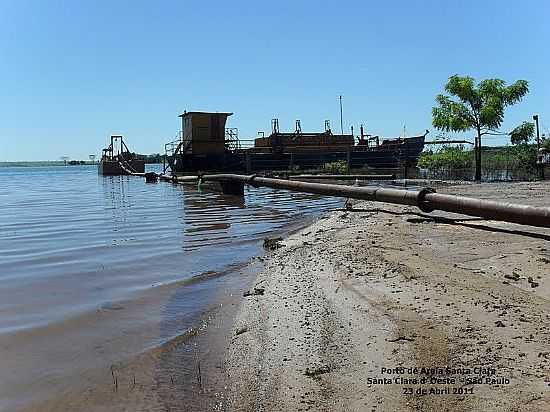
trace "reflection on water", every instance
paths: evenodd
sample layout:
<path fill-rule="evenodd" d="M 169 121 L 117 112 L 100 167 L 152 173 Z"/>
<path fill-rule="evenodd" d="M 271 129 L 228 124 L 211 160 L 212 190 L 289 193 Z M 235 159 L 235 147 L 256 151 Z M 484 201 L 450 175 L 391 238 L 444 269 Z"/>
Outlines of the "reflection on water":
<path fill-rule="evenodd" d="M 166 183 L 147 184 L 140 178 L 119 176 L 101 177 L 93 166 L 69 167 L 51 167 L 1 168 L 0 203 L 0 332 L 0 410 L 6 405 L 14 405 L 54 389 L 56 380 L 65 382 L 83 370 L 118 357 L 131 356 L 147 347 L 161 344 L 181 332 L 218 297 L 218 291 L 239 282 L 227 268 L 260 253 L 262 239 L 283 232 L 291 221 L 341 206 L 341 200 L 274 190 L 247 188 L 243 199 Z M 228 273 L 223 276 L 213 276 L 218 272 Z"/>
<path fill-rule="evenodd" d="M 0 302 L 0 333 L 42 324 L 99 306 L 106 301 L 120 300 L 137 291 L 156 285 L 179 281 L 209 270 L 220 270 L 228 264 L 247 259 L 257 253 L 257 243 L 274 231 L 280 230 L 294 218 L 332 208 L 340 204 L 339 200 L 320 198 L 316 196 L 264 189 L 247 188 L 244 198 L 230 197 L 213 192 L 200 192 L 192 188 L 167 184 L 146 184 L 142 179 L 122 176 L 100 177 L 92 167 L 54 167 L 50 168 L 5 168 L 1 170 L 4 183 L 0 195 L 5 200 L 0 218 L 0 278 L 2 285 Z"/>

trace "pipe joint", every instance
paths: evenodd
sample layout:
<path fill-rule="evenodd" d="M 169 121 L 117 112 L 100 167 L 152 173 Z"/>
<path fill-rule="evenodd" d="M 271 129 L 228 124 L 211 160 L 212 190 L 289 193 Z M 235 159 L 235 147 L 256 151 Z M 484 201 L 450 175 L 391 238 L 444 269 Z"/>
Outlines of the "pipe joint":
<path fill-rule="evenodd" d="M 430 213 L 434 211 L 435 209 L 431 203 L 425 199 L 426 195 L 429 194 L 436 193 L 436 190 L 430 187 L 427 187 L 422 189 L 418 192 L 417 201 L 417 205 L 420 210 L 426 213 Z"/>
<path fill-rule="evenodd" d="M 246 182 L 247 184 L 252 186 L 256 188 L 260 186 L 254 182 L 254 179 L 258 176 L 255 174 L 251 175 L 249 175 L 246 180 Z"/>

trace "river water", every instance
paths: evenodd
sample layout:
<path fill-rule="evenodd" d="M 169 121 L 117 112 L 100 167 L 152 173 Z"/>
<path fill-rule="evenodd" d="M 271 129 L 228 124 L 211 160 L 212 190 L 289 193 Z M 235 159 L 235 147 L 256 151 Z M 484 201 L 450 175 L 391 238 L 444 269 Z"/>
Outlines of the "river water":
<path fill-rule="evenodd" d="M 262 252 L 262 239 L 285 233 L 292 225 L 341 206 L 341 200 L 275 190 L 247 188 L 244 198 L 224 196 L 218 193 L 164 183 L 148 184 L 138 177 L 99 177 L 94 166 L 54 166 L 50 167 L 0 167 L 0 380 L 0 411 L 15 411 L 48 399 L 61 391 L 70 391 L 89 376 L 88 385 L 93 385 L 92 370 L 129 359 L 180 336 L 194 326 L 198 318 L 226 294 L 241 293 L 245 280 L 240 278 L 238 268 Z"/>

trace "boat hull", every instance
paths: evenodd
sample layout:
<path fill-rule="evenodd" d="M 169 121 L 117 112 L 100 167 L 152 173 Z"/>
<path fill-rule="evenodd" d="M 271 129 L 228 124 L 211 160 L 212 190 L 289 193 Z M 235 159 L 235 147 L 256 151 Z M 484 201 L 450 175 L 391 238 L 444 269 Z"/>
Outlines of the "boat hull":
<path fill-rule="evenodd" d="M 344 151 L 340 150 L 336 151 L 324 150 L 308 152 L 260 153 L 251 150 L 197 155 L 189 154 L 177 154 L 167 158 L 173 174 L 188 174 L 200 172 L 235 172 L 246 173 L 300 169 L 317 169 L 328 163 L 339 161 L 345 161 L 353 169 L 367 168 L 374 169 L 395 169 L 405 165 L 410 166 L 415 165 L 418 158 L 424 147 L 424 137 L 406 139 L 397 149 L 375 149 L 353 145 L 349 150 Z"/>
<path fill-rule="evenodd" d="M 110 160 L 101 160 L 98 166 L 98 174 L 106 176 L 126 175 L 128 174 L 120 165 L 118 161 Z M 134 159 L 134 160 L 127 161 L 132 170 L 138 173 L 144 173 L 145 169 L 145 162 L 141 160 Z"/>

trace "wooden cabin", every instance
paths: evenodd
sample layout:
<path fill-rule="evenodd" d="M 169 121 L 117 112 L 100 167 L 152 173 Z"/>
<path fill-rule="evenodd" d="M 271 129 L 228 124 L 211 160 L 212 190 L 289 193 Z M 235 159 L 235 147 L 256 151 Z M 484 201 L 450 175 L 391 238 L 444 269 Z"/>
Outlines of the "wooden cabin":
<path fill-rule="evenodd" d="M 215 113 L 191 111 L 192 112 L 185 112 L 178 116 L 182 119 L 183 143 L 183 152 L 195 155 L 217 154 L 224 153 L 225 149 L 225 127 L 227 118 L 234 113 Z"/>

